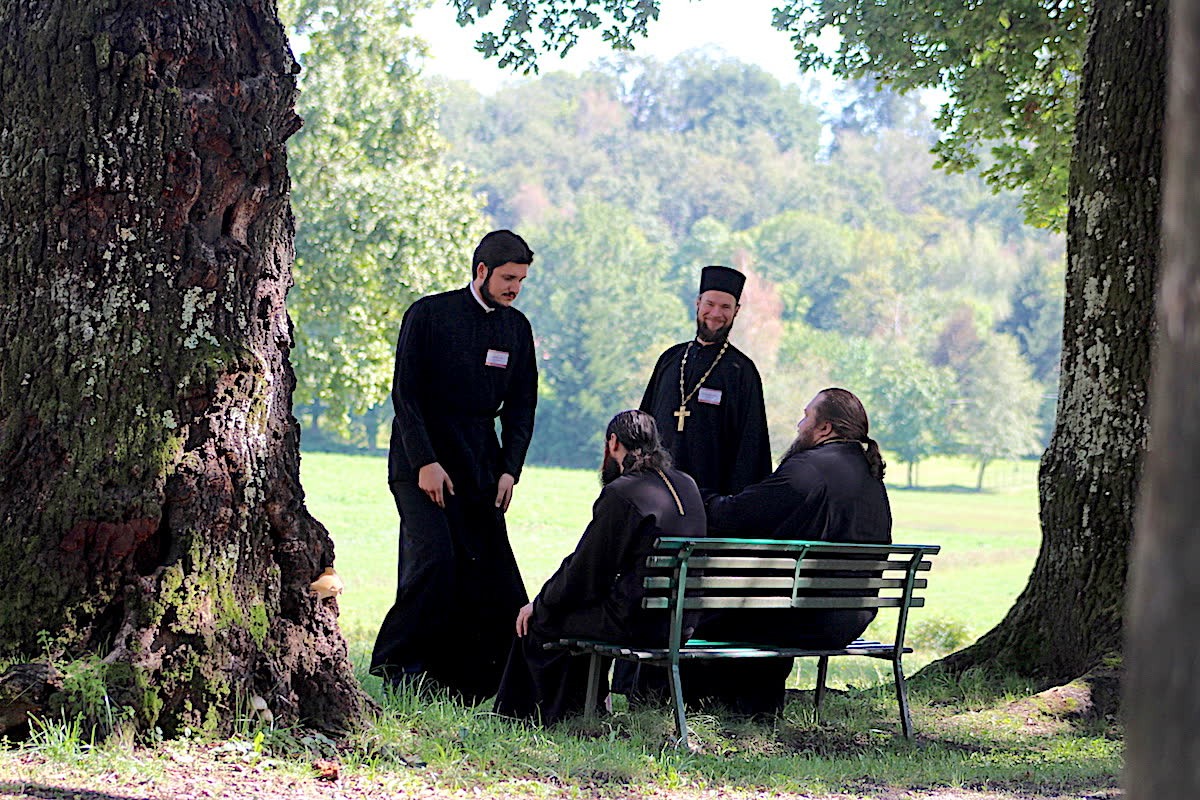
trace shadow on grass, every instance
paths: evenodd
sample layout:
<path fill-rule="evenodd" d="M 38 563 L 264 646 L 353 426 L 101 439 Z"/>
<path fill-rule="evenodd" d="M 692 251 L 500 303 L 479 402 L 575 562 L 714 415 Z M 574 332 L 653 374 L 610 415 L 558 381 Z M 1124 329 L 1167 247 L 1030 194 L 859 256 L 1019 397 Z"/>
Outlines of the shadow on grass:
<path fill-rule="evenodd" d="M 0 795 L 15 795 L 20 797 L 39 798 L 46 800 L 135 800 L 134 796 L 78 788 L 62 787 L 30 783 L 5 781 L 0 783 Z"/>

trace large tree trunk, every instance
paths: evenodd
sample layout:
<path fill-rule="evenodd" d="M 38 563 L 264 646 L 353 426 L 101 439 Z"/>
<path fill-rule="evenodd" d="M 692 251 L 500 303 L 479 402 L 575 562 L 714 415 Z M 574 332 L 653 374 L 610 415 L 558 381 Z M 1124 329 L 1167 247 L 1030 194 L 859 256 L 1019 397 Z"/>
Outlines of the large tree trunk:
<path fill-rule="evenodd" d="M 328 533 L 306 512 L 298 479 L 298 429 L 291 412 L 290 324 L 283 303 L 290 280 L 292 229 L 284 140 L 300 126 L 293 110 L 296 67 L 271 0 L 205 0 L 184 4 L 144 0 L 6 0 L 0 4 L 0 460 L 0 659 L 86 664 L 105 682 L 111 703 L 129 708 L 136 726 L 228 730 L 249 696 L 265 697 L 277 720 L 338 728 L 358 718 L 364 698 L 353 677 L 336 620 L 336 600 L 319 601 L 308 586 L 334 556 Z M 68 691 L 48 700 L 53 705 L 80 699 Z"/>
<path fill-rule="evenodd" d="M 1165 48 L 1166 0 L 1092 4 L 1070 180 L 1067 275 L 1061 379 L 1055 431 L 1040 468 L 1042 547 L 1026 588 L 1003 621 L 971 647 L 939 662 L 939 668 L 954 671 L 987 664 L 1054 684 L 1081 676 L 1121 652 L 1127 555 L 1132 533 L 1135 498 L 1147 431 L 1147 388 L 1154 331 L 1153 300 L 1160 256 L 1159 222 L 1162 133 L 1165 99 Z"/>
<path fill-rule="evenodd" d="M 1200 606 L 1200 540 L 1196 530 L 1200 512 L 1200 307 L 1200 84 L 1200 0 L 1174 0 L 1171 9 L 1171 57 L 1163 222 L 1165 261 L 1159 304 L 1160 341 L 1156 356 L 1151 415 L 1152 429 L 1132 559 L 1126 698 L 1128 756 L 1125 782 L 1131 800 L 1195 800 L 1200 794 L 1200 694 L 1195 683 L 1200 672 L 1200 640 L 1195 635 L 1195 612 Z"/>

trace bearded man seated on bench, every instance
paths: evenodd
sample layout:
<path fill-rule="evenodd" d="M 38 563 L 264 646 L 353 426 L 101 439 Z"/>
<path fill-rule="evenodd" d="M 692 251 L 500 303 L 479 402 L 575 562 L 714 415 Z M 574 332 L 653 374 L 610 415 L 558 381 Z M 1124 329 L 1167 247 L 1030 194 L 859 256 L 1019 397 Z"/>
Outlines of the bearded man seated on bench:
<path fill-rule="evenodd" d="M 891 543 L 892 517 L 883 478 L 885 465 L 876 442 L 869 435 L 868 415 L 857 397 L 846 389 L 832 388 L 819 392 L 806 406 L 796 437 L 773 474 L 729 497 L 705 493 L 709 535 L 756 539 L 818 540 L 847 543 Z M 764 609 L 715 612 L 700 623 L 694 637 L 714 641 L 735 641 L 811 649 L 840 649 L 860 636 L 875 616 L 875 609 Z M 725 660 L 684 664 L 682 686 L 690 704 L 719 704 L 739 713 L 758 716 L 779 713 L 784 703 L 786 681 L 792 669 L 792 658 Z"/>
<path fill-rule="evenodd" d="M 551 724 L 584 708 L 590 657 L 543 649 L 543 644 L 564 638 L 579 637 L 646 646 L 664 646 L 669 626 L 667 611 L 641 609 L 647 558 L 657 537 L 704 537 L 706 525 L 704 507 L 695 482 L 687 475 L 672 468 L 670 453 L 662 447 L 653 416 L 632 409 L 616 415 L 607 426 L 601 476 L 603 487 L 593 507 L 593 517 L 576 547 L 530 603 L 520 609 L 515 623 L 516 635 L 494 704 L 497 713 Z M 607 695 L 607 681 L 602 681 L 600 696 Z"/>

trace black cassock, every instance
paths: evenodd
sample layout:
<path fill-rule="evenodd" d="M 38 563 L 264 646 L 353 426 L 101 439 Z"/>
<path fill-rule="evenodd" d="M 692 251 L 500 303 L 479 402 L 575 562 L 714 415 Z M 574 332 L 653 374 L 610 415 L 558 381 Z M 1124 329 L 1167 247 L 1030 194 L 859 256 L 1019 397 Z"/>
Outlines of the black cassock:
<path fill-rule="evenodd" d="M 519 479 L 533 429 L 537 387 L 537 376 L 531 328 L 523 314 L 511 307 L 486 311 L 467 288 L 419 299 L 406 311 L 398 340 L 392 398 L 395 411 L 389 455 L 389 481 L 401 518 L 397 596 L 378 633 L 370 671 L 389 677 L 421 672 L 471 701 L 488 697 L 495 692 L 509 644 L 512 621 L 527 597 L 508 539 L 503 512 L 495 507 L 498 478 L 506 472 Z M 436 461 L 446 470 L 455 488 L 442 510 L 418 488 L 419 468 Z M 501 439 L 496 438 L 495 418 L 500 419 Z"/>
<path fill-rule="evenodd" d="M 790 456 L 768 478 L 730 497 L 706 493 L 709 535 L 749 538 L 767 538 L 855 543 L 890 543 L 892 522 L 889 502 L 883 482 L 871 476 L 860 442 L 829 442 Z M 841 648 L 859 636 L 875 616 L 875 610 L 772 609 L 717 613 L 700 623 L 695 636 L 712 640 L 737 640 L 809 648 Z M 793 659 L 751 659 L 687 665 L 683 682 L 689 701 L 715 701 L 746 713 L 771 713 L 782 706 Z"/>
<path fill-rule="evenodd" d="M 550 723 L 583 709 L 589 657 L 542 649 L 544 643 L 565 637 L 578 636 L 662 646 L 670 624 L 667 611 L 641 609 L 646 558 L 657 536 L 705 536 L 706 524 L 702 501 L 694 482 L 685 474 L 673 469 L 664 472 L 679 498 L 683 515 L 664 479 L 655 470 L 624 474 L 603 489 L 593 508 L 593 517 L 573 553 L 566 558 L 536 596 L 528 634 L 514 641 L 495 705 L 497 713 Z"/>
<path fill-rule="evenodd" d="M 639 408 L 654 416 L 665 447 L 671 451 L 676 467 L 692 476 L 702 490 L 731 495 L 771 474 L 771 459 L 761 378 L 752 360 L 730 343 L 721 356 L 721 343 L 702 345 L 694 341 L 678 344 L 665 351 L 657 361 Z M 613 690 L 630 695 L 666 697 L 668 683 L 665 668 L 620 661 L 615 666 Z M 677 414 L 684 396 L 689 396 L 682 432 Z M 680 386 L 681 367 L 684 371 L 682 392 Z"/>
<path fill-rule="evenodd" d="M 688 342 L 671 347 L 659 357 L 639 408 L 654 416 L 664 444 L 672 453 L 676 467 L 688 473 L 703 490 L 731 495 L 771 473 L 771 459 L 761 378 L 752 360 L 731 344 L 698 390 L 693 390 L 718 357 L 722 345 Z M 686 352 L 687 362 L 684 378 L 684 394 L 692 394 L 686 405 L 683 431 L 678 430 L 679 417 L 675 415 L 681 406 L 680 370 Z"/>

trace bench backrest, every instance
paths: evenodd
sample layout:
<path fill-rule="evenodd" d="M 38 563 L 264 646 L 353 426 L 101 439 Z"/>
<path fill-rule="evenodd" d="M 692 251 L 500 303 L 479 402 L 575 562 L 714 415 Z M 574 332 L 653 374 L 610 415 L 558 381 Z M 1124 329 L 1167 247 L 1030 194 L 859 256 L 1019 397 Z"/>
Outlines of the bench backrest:
<path fill-rule="evenodd" d="M 651 575 L 645 579 L 644 608 L 669 609 L 672 613 L 671 647 L 679 646 L 685 612 L 707 609 L 754 609 L 777 608 L 840 609 L 895 608 L 899 609 L 895 646 L 902 649 L 908 609 L 925 605 L 920 592 L 926 588 L 928 579 L 919 576 L 931 569 L 929 558 L 941 549 L 936 545 L 874 544 L 846 544 L 816 541 L 715 538 L 663 538 L 657 540 L 647 562 Z"/>

